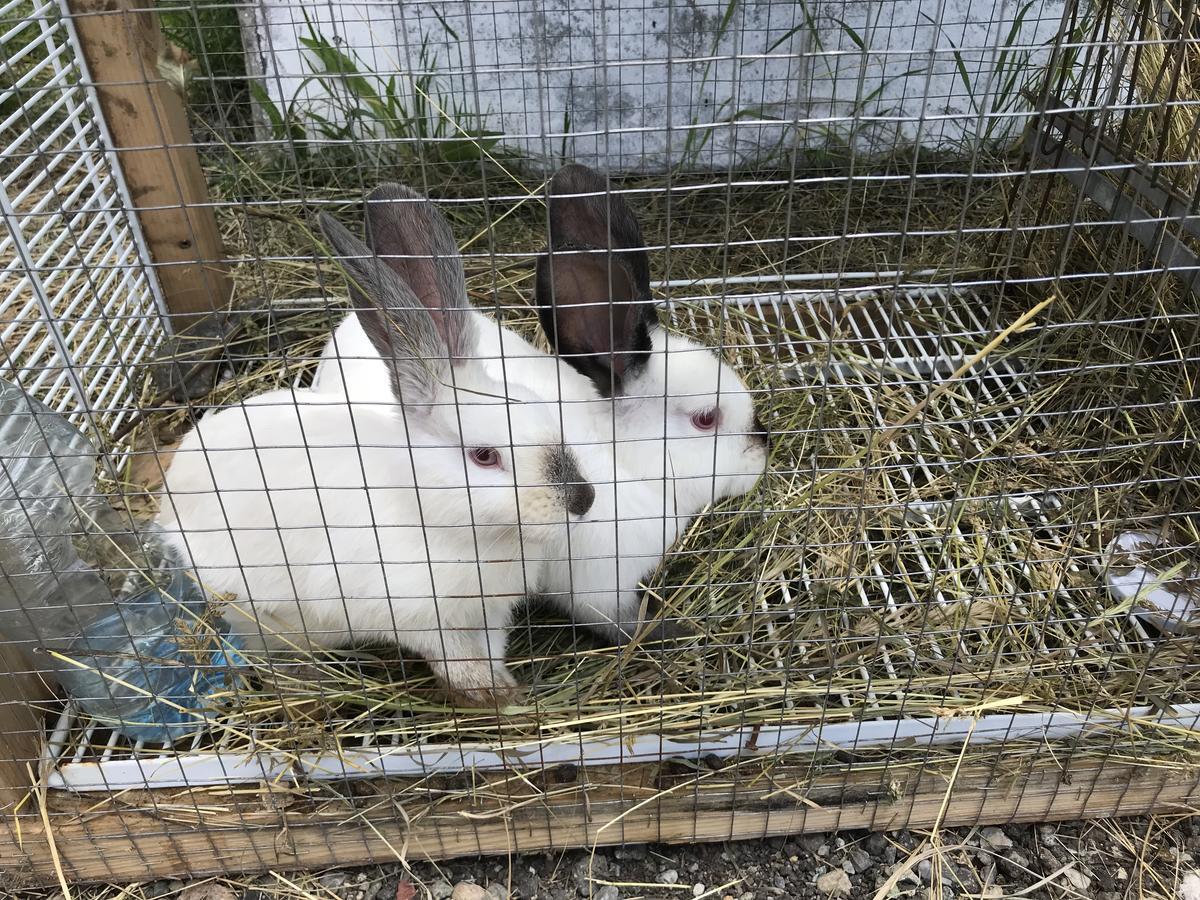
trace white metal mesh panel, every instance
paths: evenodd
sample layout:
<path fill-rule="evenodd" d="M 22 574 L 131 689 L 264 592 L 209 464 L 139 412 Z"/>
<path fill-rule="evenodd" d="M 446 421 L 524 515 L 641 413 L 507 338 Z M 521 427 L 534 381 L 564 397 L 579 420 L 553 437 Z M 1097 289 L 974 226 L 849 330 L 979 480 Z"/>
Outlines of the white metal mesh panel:
<path fill-rule="evenodd" d="M 138 226 L 87 85 L 71 25 L 55 2 L 14 1 L 0 7 L 0 133 L 4 139 L 0 170 L 0 207 L 6 227 L 0 231 L 0 260 L 4 273 L 0 294 L 0 373 L 82 425 L 110 434 L 135 412 L 139 364 L 147 360 L 161 340 L 163 325 L 155 282 L 146 267 Z"/>

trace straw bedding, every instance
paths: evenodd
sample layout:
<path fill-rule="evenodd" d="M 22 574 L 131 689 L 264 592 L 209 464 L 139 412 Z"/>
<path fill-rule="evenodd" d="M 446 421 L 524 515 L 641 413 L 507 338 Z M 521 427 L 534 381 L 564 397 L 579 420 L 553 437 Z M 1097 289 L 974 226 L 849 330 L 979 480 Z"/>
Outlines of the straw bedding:
<path fill-rule="evenodd" d="M 1097 559 L 1116 527 L 1196 508 L 1195 423 L 1174 400 L 1191 390 L 1186 364 L 1198 339 L 1166 318 L 1180 294 L 1167 280 L 1086 278 L 1002 288 L 1001 275 L 1016 281 L 1052 270 L 1064 235 L 1052 230 L 1014 239 L 1008 227 L 1042 200 L 1065 222 L 1073 200 L 1051 181 L 999 179 L 909 178 L 911 163 L 897 162 L 897 177 L 813 177 L 791 191 L 767 178 L 731 184 L 679 178 L 668 195 L 660 182 L 629 182 L 650 245 L 671 248 L 654 254 L 653 277 L 677 282 L 733 276 L 904 270 L 921 276 L 884 279 L 873 294 L 831 275 L 791 306 L 710 304 L 724 296 L 779 290 L 779 284 L 672 288 L 674 324 L 725 348 L 755 389 L 774 442 L 769 472 L 756 491 L 701 516 L 646 587 L 698 634 L 674 646 L 615 650 L 537 608 L 520 618 L 508 653 L 513 670 L 530 689 L 527 701 L 503 715 L 446 708 L 424 667 L 389 650 L 365 650 L 317 661 L 321 679 L 292 677 L 263 661 L 227 703 L 216 738 L 228 745 L 291 750 L 350 747 L 373 733 L 408 746 L 423 742 L 539 743 L 652 732 L 694 735 L 754 724 L 810 725 L 863 718 L 1090 709 L 1199 700 L 1193 641 L 1143 628 L 1098 587 Z M 344 285 L 308 231 L 312 208 L 323 203 L 354 222 L 361 189 L 310 171 L 283 175 L 249 163 L 217 178 L 225 243 L 234 258 L 236 329 L 219 383 L 196 407 L 220 405 L 307 377 L 344 300 Z M 471 299 L 533 336 L 531 253 L 539 250 L 545 222 L 538 186 L 501 172 L 491 172 L 483 205 L 484 184 L 464 173 L 385 173 L 434 184 L 464 249 Z M 153 410 L 125 440 L 136 449 L 126 487 L 138 509 L 150 509 L 160 456 L 188 425 L 189 411 L 162 403 L 148 386 L 145 401 Z M 1115 271 L 1134 250 L 1107 228 L 1079 229 L 1065 255 L 1067 272 Z M 859 335 L 873 323 L 877 330 L 913 336 L 906 346 L 949 357 L 940 387 L 891 363 Z M 972 283 L 977 289 L 901 301 L 895 283 Z M 1183 515 L 1173 525 L 1194 540 L 1197 522 Z M 1117 314 L 1130 309 L 1158 317 L 1149 325 Z"/>

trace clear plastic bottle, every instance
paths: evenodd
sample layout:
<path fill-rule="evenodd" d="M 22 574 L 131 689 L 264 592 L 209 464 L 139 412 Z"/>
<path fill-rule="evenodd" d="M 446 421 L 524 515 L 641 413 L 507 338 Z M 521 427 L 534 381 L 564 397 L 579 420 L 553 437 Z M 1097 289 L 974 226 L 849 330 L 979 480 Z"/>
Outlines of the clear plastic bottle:
<path fill-rule="evenodd" d="M 213 694 L 229 689 L 240 658 L 223 621 L 209 612 L 204 592 L 151 525 L 135 525 L 126 513 L 118 513 L 94 485 L 98 451 L 73 424 L 7 381 L 0 379 L 0 634 L 29 645 L 40 669 L 53 675 L 81 710 L 129 737 L 154 742 L 174 741 L 204 726 Z"/>

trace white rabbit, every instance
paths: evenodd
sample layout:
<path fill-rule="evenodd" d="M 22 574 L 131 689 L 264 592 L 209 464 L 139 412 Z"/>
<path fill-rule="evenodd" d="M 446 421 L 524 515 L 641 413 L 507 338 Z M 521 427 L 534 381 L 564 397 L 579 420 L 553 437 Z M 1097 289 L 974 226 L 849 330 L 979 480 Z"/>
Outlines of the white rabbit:
<path fill-rule="evenodd" d="M 744 382 L 709 348 L 660 327 L 650 293 L 648 260 L 638 223 L 624 200 L 608 192 L 605 180 L 584 166 L 568 165 L 555 174 L 549 186 L 550 252 L 538 260 L 536 295 L 541 323 L 561 359 L 542 354 L 513 332 L 489 321 L 479 352 L 492 352 L 491 374 L 561 403 L 565 440 L 576 452 L 597 493 L 590 518 L 571 529 L 569 556 L 548 563 L 538 580 L 541 593 L 582 624 L 594 626 L 623 642 L 643 623 L 638 582 L 657 567 L 662 556 L 707 504 L 749 492 L 765 469 L 768 442 Z M 354 315 L 341 323 L 325 347 L 315 389 L 358 400 L 380 397 L 379 385 L 387 383 L 382 361 L 371 347 Z M 660 626 L 655 636 L 662 637 L 674 630 Z"/>
<path fill-rule="evenodd" d="M 503 656 L 511 608 L 533 589 L 525 575 L 526 557 L 563 557 L 568 525 L 588 514 L 595 491 L 581 476 L 575 454 L 563 446 L 557 406 L 492 378 L 478 361 L 479 317 L 467 304 L 462 266 L 448 225 L 434 207 L 404 187 L 383 186 L 371 198 L 410 201 L 376 204 L 372 236 L 378 247 L 411 257 L 399 271 L 385 264 L 337 222 L 323 215 L 322 228 L 351 279 L 357 317 L 388 377 L 389 406 L 374 406 L 302 389 L 274 391 L 206 417 L 182 442 L 167 473 L 161 522 L 209 590 L 231 593 L 246 616 L 228 616 L 246 639 L 272 649 L 290 645 L 334 647 L 375 640 L 394 641 L 423 655 L 448 690 L 474 703 L 493 705 L 516 687 Z"/>
<path fill-rule="evenodd" d="M 648 256 L 639 224 L 624 199 L 610 192 L 604 177 L 581 165 L 567 165 L 556 173 L 549 186 L 550 252 L 538 261 L 536 295 L 542 326 L 558 356 L 590 381 L 600 398 L 584 405 L 595 434 L 611 441 L 612 469 L 598 472 L 594 453 L 576 446 L 598 492 L 590 520 L 571 530 L 569 566 L 549 566 L 542 592 L 568 610 L 576 622 L 603 627 L 620 638 L 641 623 L 639 581 L 657 567 L 663 555 L 707 504 L 748 493 L 766 470 L 768 435 L 755 413 L 750 392 L 732 367 L 722 362 L 715 350 L 662 328 L 651 297 Z M 567 443 L 577 446 L 580 436 L 572 416 L 566 428 Z M 564 409 L 581 408 L 578 403 L 564 403 Z M 608 486 L 609 470 L 616 484 Z"/>

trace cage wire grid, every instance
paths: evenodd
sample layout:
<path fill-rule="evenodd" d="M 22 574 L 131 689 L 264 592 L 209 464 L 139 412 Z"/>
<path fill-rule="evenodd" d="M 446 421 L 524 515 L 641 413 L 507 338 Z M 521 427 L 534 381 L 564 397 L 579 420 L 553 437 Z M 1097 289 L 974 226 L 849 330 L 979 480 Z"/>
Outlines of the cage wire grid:
<path fill-rule="evenodd" d="M 113 432 L 134 413 L 138 399 L 137 368 L 153 355 L 162 335 L 161 296 L 145 269 L 146 249 L 119 166 L 115 165 L 105 125 L 87 90 L 69 19 L 60 18 L 58 4 L 15 1 L 0 7 L 5 100 L 0 120 L 6 148 L 0 167 L 0 211 L 7 227 L 0 241 L 5 287 L 0 306 L 0 372 L 98 436 Z"/>
<path fill-rule="evenodd" d="M 1105 591 L 1113 529 L 1171 524 L 1194 536 L 1195 458 L 1189 371 L 1198 362 L 1196 301 L 1120 233 L 1134 221 L 1054 186 L 1067 165 L 1005 157 L 1030 108 L 1010 99 L 1013 57 L 1035 69 L 1070 56 L 1075 74 L 1056 88 L 1124 148 L 1146 149 L 1150 176 L 1190 201 L 1177 213 L 1141 219 L 1166 231 L 1189 219 L 1195 196 L 1196 100 L 1180 94 L 1196 39 L 1126 7 L 1061 5 L 914 3 L 885 21 L 881 5 L 832 4 L 814 30 L 797 4 L 781 22 L 777 3 L 685 13 L 675 5 L 584 11 L 590 26 L 557 34 L 566 58 L 502 57 L 503 48 L 554 45 L 552 7 L 519 3 L 465 4 L 461 15 L 384 5 L 270 3 L 240 10 L 239 46 L 229 49 L 227 26 L 206 28 L 199 7 L 160 7 L 175 36 L 191 36 L 200 75 L 183 81 L 234 277 L 233 327 L 213 390 L 193 405 L 217 409 L 273 386 L 306 384 L 329 328 L 344 308 L 340 276 L 310 250 L 309 211 L 353 203 L 380 178 L 399 172 L 443 204 L 467 255 L 469 289 L 507 320 L 529 327 L 527 264 L 546 231 L 538 179 L 519 175 L 522 162 L 567 157 L 664 168 L 621 185 L 643 224 L 676 328 L 723 346 L 785 426 L 766 479 L 809 482 L 808 491 L 758 491 L 696 524 L 651 585 L 706 629 L 695 661 L 570 644 L 536 620 L 515 629 L 535 675 L 574 671 L 582 682 L 614 667 L 636 687 L 564 704 L 537 695 L 527 712 L 501 721 L 400 701 L 394 672 L 370 659 L 346 662 L 338 685 L 318 684 L 278 704 L 266 699 L 281 678 L 268 661 L 259 688 L 241 687 L 211 731 L 169 748 L 132 744 L 68 709 L 49 715 L 48 786 L 86 792 L 258 782 L 308 782 L 559 765 L 883 750 L 908 761 L 945 746 L 1037 747 L 1189 760 L 1197 721 L 1195 641 Z M 18 100 L 4 165 L 5 269 L 23 278 L 2 304 L 7 371 L 58 409 L 98 416 L 102 432 L 117 433 L 145 398 L 137 381 L 166 329 L 130 200 L 78 78 L 57 6 L 8 3 L 3 36 L 48 52 L 4 92 Z M 428 104 L 411 134 L 357 130 L 334 121 L 348 100 L 367 107 L 393 74 Z M 162 404 L 115 446 L 157 469 L 188 419 L 185 405 Z M 788 540 L 755 532 L 753 581 L 705 562 L 750 524 L 792 517 Z M 1150 415 L 1161 408 L 1186 419 L 1146 438 L 1086 423 Z M 965 363 L 1052 290 L 1064 298 L 974 366 Z M 684 698 L 630 694 L 673 663 Z M 933 167 L 906 147 L 966 146 L 968 155 Z M 843 164 L 805 147 L 798 134 L 840 141 Z M 1121 180 L 1138 164 L 1091 161 L 1085 172 Z M 756 169 L 747 161 L 782 134 L 797 140 Z M 742 595 L 730 609 L 705 612 L 704 594 Z M 220 58 L 242 56 L 246 72 L 221 74 Z M 1155 52 L 1166 56 L 1148 83 L 1141 74 Z M 1165 471 L 1145 444 L 1176 455 Z M 1127 455 L 1105 482 L 1103 461 Z M 1072 407 L 1069 385 L 1087 383 Z M 967 69 L 986 83 L 973 94 Z M 1110 376 L 1115 398 L 1095 386 Z M 8 53 L 7 74 L 25 57 Z"/>
<path fill-rule="evenodd" d="M 981 702 L 975 693 L 961 697 L 948 676 L 941 691 L 942 715 L 904 716 L 903 695 L 915 685 L 925 650 L 934 662 L 953 656 L 976 663 L 984 672 L 1006 653 L 999 646 L 1008 625 L 1002 622 L 953 632 L 926 627 L 876 648 L 885 675 L 903 686 L 879 691 L 865 666 L 858 666 L 859 689 L 818 697 L 836 708 L 790 699 L 785 710 L 753 727 L 707 729 L 702 714 L 672 735 L 646 730 L 610 737 L 510 738 L 499 730 L 491 742 L 440 744 L 414 740 L 403 716 L 340 736 L 337 752 L 248 753 L 240 735 L 229 733 L 217 741 L 202 733 L 185 745 L 160 751 L 124 741 L 94 722 L 73 730 L 71 711 L 63 710 L 48 746 L 58 764 L 49 785 L 80 791 L 122 790 L 143 785 L 173 787 L 300 778 L 317 781 L 507 769 L 519 761 L 543 766 L 632 764 L 679 756 L 724 758 L 811 753 L 831 748 L 874 749 L 909 741 L 922 746 L 1063 740 L 1122 728 L 1131 723 L 1191 731 L 1200 717 L 1199 703 L 1023 713 L 996 712 L 955 719 L 953 711 Z M 867 536 L 867 540 L 905 545 L 922 576 L 935 586 L 931 598 L 889 585 L 895 577 L 875 559 L 850 594 L 866 612 L 881 603 L 888 613 L 1002 599 L 1015 604 L 1018 623 L 1039 622 L 1039 614 L 1029 608 L 1028 569 L 1060 560 L 1075 583 L 1093 587 L 1053 586 L 1062 608 L 1045 613 L 1040 636 L 1026 658 L 1004 660 L 1010 666 L 1062 654 L 1075 656 L 1082 641 L 1113 655 L 1156 642 L 1138 616 L 1113 616 L 1104 609 L 1110 600 L 1101 584 L 1107 567 L 1076 523 L 1062 520 L 1063 501 L 1051 491 L 919 500 L 930 493 L 953 494 L 964 460 L 987 459 L 1002 432 L 1017 430 L 1033 442 L 1054 426 L 1047 416 L 1029 412 L 1022 403 L 1034 404 L 1033 376 L 1016 361 L 977 367 L 967 375 L 970 396 L 951 400 L 949 418 L 938 423 L 944 439 L 927 432 L 905 434 L 878 467 L 888 493 L 904 500 L 874 511 L 899 520 L 893 536 Z M 819 394 L 856 393 L 862 406 L 878 411 L 869 426 L 887 433 L 878 393 L 898 389 L 902 408 L 919 404 L 919 388 L 937 388 L 973 357 L 970 348 L 987 336 L 988 311 L 977 294 L 922 290 L 897 295 L 889 319 L 851 314 L 842 344 L 849 360 L 818 365 L 795 343 L 778 342 L 780 359 L 757 359 L 757 365 L 776 367 L 816 407 Z M 819 307 L 834 321 L 879 295 L 874 290 L 836 294 L 753 295 L 744 299 L 760 322 L 803 322 Z M 756 594 L 774 593 L 778 607 L 762 602 L 764 617 L 786 619 L 795 615 L 799 597 L 823 595 L 822 580 L 802 564 L 754 587 Z M 969 543 L 973 529 L 957 516 L 965 506 L 981 506 L 997 528 L 985 537 L 994 543 L 1001 559 L 964 567 L 947 566 L 944 542 Z M 773 342 L 744 315 L 739 326 L 749 348 L 772 348 Z M 914 329 L 934 311 L 947 315 L 942 335 Z M 703 334 L 693 306 L 678 315 L 677 328 Z M 1033 533 L 1042 538 L 1044 558 L 1033 557 L 1016 542 Z M 948 570 L 955 576 L 956 598 L 936 586 L 935 573 Z M 772 656 L 783 670 L 781 640 L 769 636 Z M 789 724 L 789 719 L 811 719 L 813 711 L 822 714 L 814 724 Z M 979 588 L 986 578 L 997 584 L 991 596 Z M 879 692 L 900 706 L 882 709 Z M 846 611 L 834 606 L 823 609 L 846 620 Z M 799 672 L 815 683 L 819 669 Z M 823 345 L 832 335 L 813 336 Z"/>

